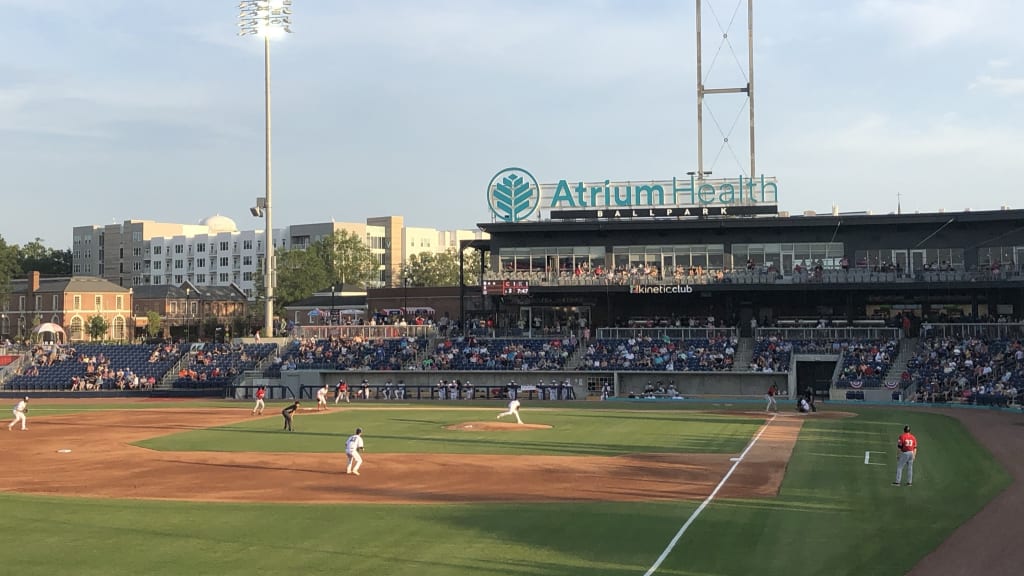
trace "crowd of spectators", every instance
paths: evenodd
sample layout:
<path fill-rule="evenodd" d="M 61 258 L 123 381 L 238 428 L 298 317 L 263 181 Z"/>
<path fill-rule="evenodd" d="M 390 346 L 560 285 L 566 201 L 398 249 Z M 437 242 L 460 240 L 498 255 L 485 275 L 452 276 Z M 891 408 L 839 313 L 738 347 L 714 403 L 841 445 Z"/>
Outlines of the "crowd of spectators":
<path fill-rule="evenodd" d="M 714 336 L 707 338 L 676 340 L 667 337 L 654 339 L 648 335 L 623 339 L 599 339 L 588 343 L 579 370 L 723 371 L 732 369 L 737 341 L 736 336 Z"/>
<path fill-rule="evenodd" d="M 986 403 L 1007 404 L 1019 404 L 1024 390 L 1024 349 L 1020 340 L 948 337 L 921 338 L 917 352 L 908 363 L 907 371 L 902 376 L 903 384 L 916 384 L 917 388 L 914 400 L 922 402 L 976 402 L 984 398 Z"/>
<path fill-rule="evenodd" d="M 522 339 L 485 339 L 472 336 L 461 338 L 447 338 L 439 341 L 433 351 L 422 361 L 420 368 L 424 370 L 512 370 L 521 371 L 544 370 L 558 370 L 564 368 L 568 359 L 579 344 L 575 335 L 570 335 L 566 337 Z"/>
<path fill-rule="evenodd" d="M 426 339 L 422 338 L 406 337 L 393 339 L 352 337 L 353 338 L 305 339 L 295 342 L 282 357 L 275 358 L 270 372 L 306 369 L 361 370 L 400 370 L 414 366 L 415 357 L 426 344 Z"/>
<path fill-rule="evenodd" d="M 895 339 L 887 340 L 857 341 L 842 342 L 841 346 L 845 351 L 842 369 L 836 383 L 840 387 L 876 387 L 882 384 L 887 373 L 899 351 L 899 341 Z"/>

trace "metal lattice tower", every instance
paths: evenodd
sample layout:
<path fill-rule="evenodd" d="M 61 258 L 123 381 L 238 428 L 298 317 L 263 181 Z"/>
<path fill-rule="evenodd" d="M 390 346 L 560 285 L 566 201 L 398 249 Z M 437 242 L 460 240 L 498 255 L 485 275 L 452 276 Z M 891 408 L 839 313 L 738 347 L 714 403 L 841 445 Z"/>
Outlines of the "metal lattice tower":
<path fill-rule="evenodd" d="M 701 179 L 709 173 L 723 153 L 727 150 L 736 161 L 741 172 L 745 171 L 744 163 L 731 144 L 729 138 L 736 126 L 744 107 L 749 110 L 749 171 L 746 176 L 755 177 L 755 129 L 754 96 L 753 29 L 753 15 L 752 0 L 737 0 L 727 23 L 723 23 L 715 9 L 713 0 L 695 0 L 696 5 L 697 85 L 698 178 Z M 739 87 L 719 87 L 709 88 L 704 85 L 709 79 L 724 48 L 728 48 L 745 84 Z M 725 127 L 720 123 L 712 110 L 705 102 L 705 95 L 746 94 L 746 98 L 740 107 L 730 126 Z M 709 65 L 705 70 L 702 40 L 704 23 L 702 19 L 702 9 L 706 5 L 721 36 L 720 41 Z M 734 24 L 744 2 L 746 3 L 747 35 L 746 71 L 733 45 L 729 33 Z M 722 139 L 711 165 L 705 171 L 704 152 L 704 127 L 703 123 L 705 107 Z"/>

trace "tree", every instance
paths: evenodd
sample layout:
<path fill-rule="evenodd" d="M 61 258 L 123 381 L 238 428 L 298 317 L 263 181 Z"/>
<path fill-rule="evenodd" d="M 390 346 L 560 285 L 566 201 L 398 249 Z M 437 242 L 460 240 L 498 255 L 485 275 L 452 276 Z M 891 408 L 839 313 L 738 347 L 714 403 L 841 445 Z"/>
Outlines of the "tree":
<path fill-rule="evenodd" d="M 109 323 L 101 316 L 97 316 L 90 317 L 87 327 L 87 331 L 91 340 L 101 339 L 106 336 L 109 328 Z"/>
<path fill-rule="evenodd" d="M 433 253 L 427 252 L 410 255 L 402 269 L 403 282 L 407 281 L 409 286 L 423 287 L 428 286 L 457 286 L 459 278 L 459 263 L 454 249 L 439 253 Z"/>
<path fill-rule="evenodd" d="M 339 230 L 329 237 L 321 239 L 310 246 L 310 251 L 315 252 L 325 264 L 329 277 L 327 283 L 320 285 L 318 290 L 333 283 L 340 292 L 345 286 L 362 288 L 380 281 L 380 261 L 359 235 L 343 230 Z"/>
<path fill-rule="evenodd" d="M 410 255 L 402 270 L 402 279 L 408 279 L 408 286 L 457 286 L 459 281 L 459 261 L 457 249 L 452 248 L 440 253 L 423 253 Z M 464 280 L 466 285 L 474 285 L 478 284 L 480 256 L 476 250 L 467 250 L 464 255 Z"/>
<path fill-rule="evenodd" d="M 43 240 L 37 237 L 34 241 L 20 247 L 15 247 L 17 254 L 17 263 L 20 275 L 26 275 L 32 271 L 38 271 L 41 275 L 56 276 L 68 276 L 72 274 L 72 255 L 70 250 L 56 250 L 43 245 Z"/>
<path fill-rule="evenodd" d="M 17 246 L 8 245 L 0 235 L 0 302 L 7 302 L 10 294 L 10 280 L 18 274 L 19 270 L 17 262 Z"/>
<path fill-rule="evenodd" d="M 276 264 L 277 282 L 275 293 L 275 310 L 280 312 L 285 306 L 308 297 L 330 283 L 330 275 L 326 265 L 317 253 L 312 250 L 291 249 L 279 251 Z"/>
<path fill-rule="evenodd" d="M 153 339 L 160 337 L 162 330 L 162 317 L 157 311 L 149 311 L 146 313 L 147 321 L 146 331 L 149 337 Z"/>

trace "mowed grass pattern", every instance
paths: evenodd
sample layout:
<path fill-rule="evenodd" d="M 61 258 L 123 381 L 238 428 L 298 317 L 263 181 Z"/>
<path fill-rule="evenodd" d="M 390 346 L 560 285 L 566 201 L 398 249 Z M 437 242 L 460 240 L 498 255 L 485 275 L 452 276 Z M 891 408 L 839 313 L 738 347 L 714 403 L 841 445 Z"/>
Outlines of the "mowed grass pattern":
<path fill-rule="evenodd" d="M 88 500 L 3 494 L 0 501 L 8 526 L 0 552 L 0 563 L 23 575 L 252 574 L 276 573 L 470 576 L 643 575 L 699 503 L 605 503 L 448 505 L 444 506 L 228 504 Z M 1008 476 L 957 422 L 947 417 L 909 411 L 863 409 L 857 419 L 807 421 L 802 432 L 778 498 L 757 500 L 714 500 L 692 526 L 656 573 L 670 575 L 902 574 L 1007 484 Z M 430 432 L 447 423 L 494 417 L 494 409 L 422 411 L 362 410 L 301 419 L 299 433 L 277 433 L 280 418 L 247 420 L 237 426 L 165 437 L 175 449 L 210 449 L 210 444 L 238 443 L 240 450 L 254 441 L 264 451 L 279 441 L 340 450 L 341 435 L 355 425 L 365 425 L 375 451 L 399 451 L 400 445 L 419 441 L 430 452 L 444 445 L 451 451 L 558 454 L 633 449 L 633 445 L 693 449 L 707 433 L 708 447 L 727 444 L 736 453 L 748 442 L 758 424 L 740 416 L 656 410 L 581 410 L 523 411 L 528 422 L 552 423 L 554 430 L 523 433 L 485 433 L 479 442 L 461 432 Z M 904 423 L 913 425 L 922 446 L 913 489 L 891 487 L 895 438 Z M 878 465 L 864 465 L 864 450 L 880 450 Z M 468 440 L 445 445 L 440 437 L 456 434 Z M 581 442 L 576 451 L 562 445 Z"/>
<path fill-rule="evenodd" d="M 139 442 L 140 446 L 157 450 L 180 451 L 342 452 L 344 441 L 357 426 L 363 428 L 368 451 L 383 453 L 505 454 L 611 456 L 629 453 L 739 453 L 762 423 L 760 419 L 734 415 L 707 414 L 679 411 L 653 411 L 557 409 L 522 410 L 525 422 L 551 425 L 550 429 L 508 431 L 489 431 L 447 430 L 446 426 L 473 421 L 494 421 L 501 408 L 459 409 L 391 409 L 380 407 L 360 407 L 317 414 L 303 414 L 295 418 L 295 432 L 283 432 L 283 419 L 279 414 L 270 418 L 253 418 L 236 424 L 174 434 Z"/>
<path fill-rule="evenodd" d="M 912 566 L 1009 484 L 1009 476 L 955 419 L 943 415 L 881 409 L 863 409 L 860 417 L 841 420 L 808 420 L 803 427 L 778 498 L 752 501 L 717 501 L 709 507 L 666 562 L 667 574 L 707 575 L 712 574 L 863 575 L 880 576 L 905 574 Z M 920 443 L 913 487 L 896 487 L 891 484 L 895 477 L 896 440 L 904 424 L 910 424 Z M 736 554 L 725 542 L 742 543 L 743 554 Z M 865 464 L 865 451 L 873 451 L 869 464 Z"/>

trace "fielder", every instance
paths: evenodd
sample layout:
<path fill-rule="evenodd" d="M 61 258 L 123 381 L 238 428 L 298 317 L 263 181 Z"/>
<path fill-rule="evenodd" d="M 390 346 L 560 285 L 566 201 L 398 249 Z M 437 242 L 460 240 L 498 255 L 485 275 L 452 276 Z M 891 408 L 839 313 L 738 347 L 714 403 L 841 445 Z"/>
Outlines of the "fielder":
<path fill-rule="evenodd" d="M 14 419 L 8 424 L 8 431 L 12 430 L 14 425 L 20 421 L 21 425 L 21 430 L 27 430 L 27 422 L 26 415 L 28 411 L 27 404 L 30 397 L 26 396 L 14 406 L 13 411 Z"/>
<path fill-rule="evenodd" d="M 359 470 L 362 463 L 362 458 L 360 452 L 364 451 L 364 445 L 361 428 L 356 428 L 355 433 L 348 438 L 345 445 L 345 451 L 347 458 L 347 465 L 346 474 L 360 475 Z"/>
<path fill-rule="evenodd" d="M 516 419 L 519 424 L 523 424 L 519 414 L 520 405 L 520 401 L 514 399 L 509 402 L 507 411 L 499 414 L 496 419 L 500 419 L 505 416 L 514 415 Z"/>
<path fill-rule="evenodd" d="M 321 407 L 326 411 L 328 407 L 326 397 L 329 390 L 329 386 L 325 383 L 317 392 L 317 411 L 321 411 Z"/>
<path fill-rule="evenodd" d="M 899 436 L 897 446 L 899 451 L 896 472 L 896 478 L 892 485 L 900 486 L 902 479 L 902 471 L 905 466 L 907 469 L 907 486 L 912 486 L 913 478 L 913 464 L 915 460 L 918 447 L 917 439 L 911 432 L 911 427 L 907 424 L 904 428 L 904 433 Z"/>

